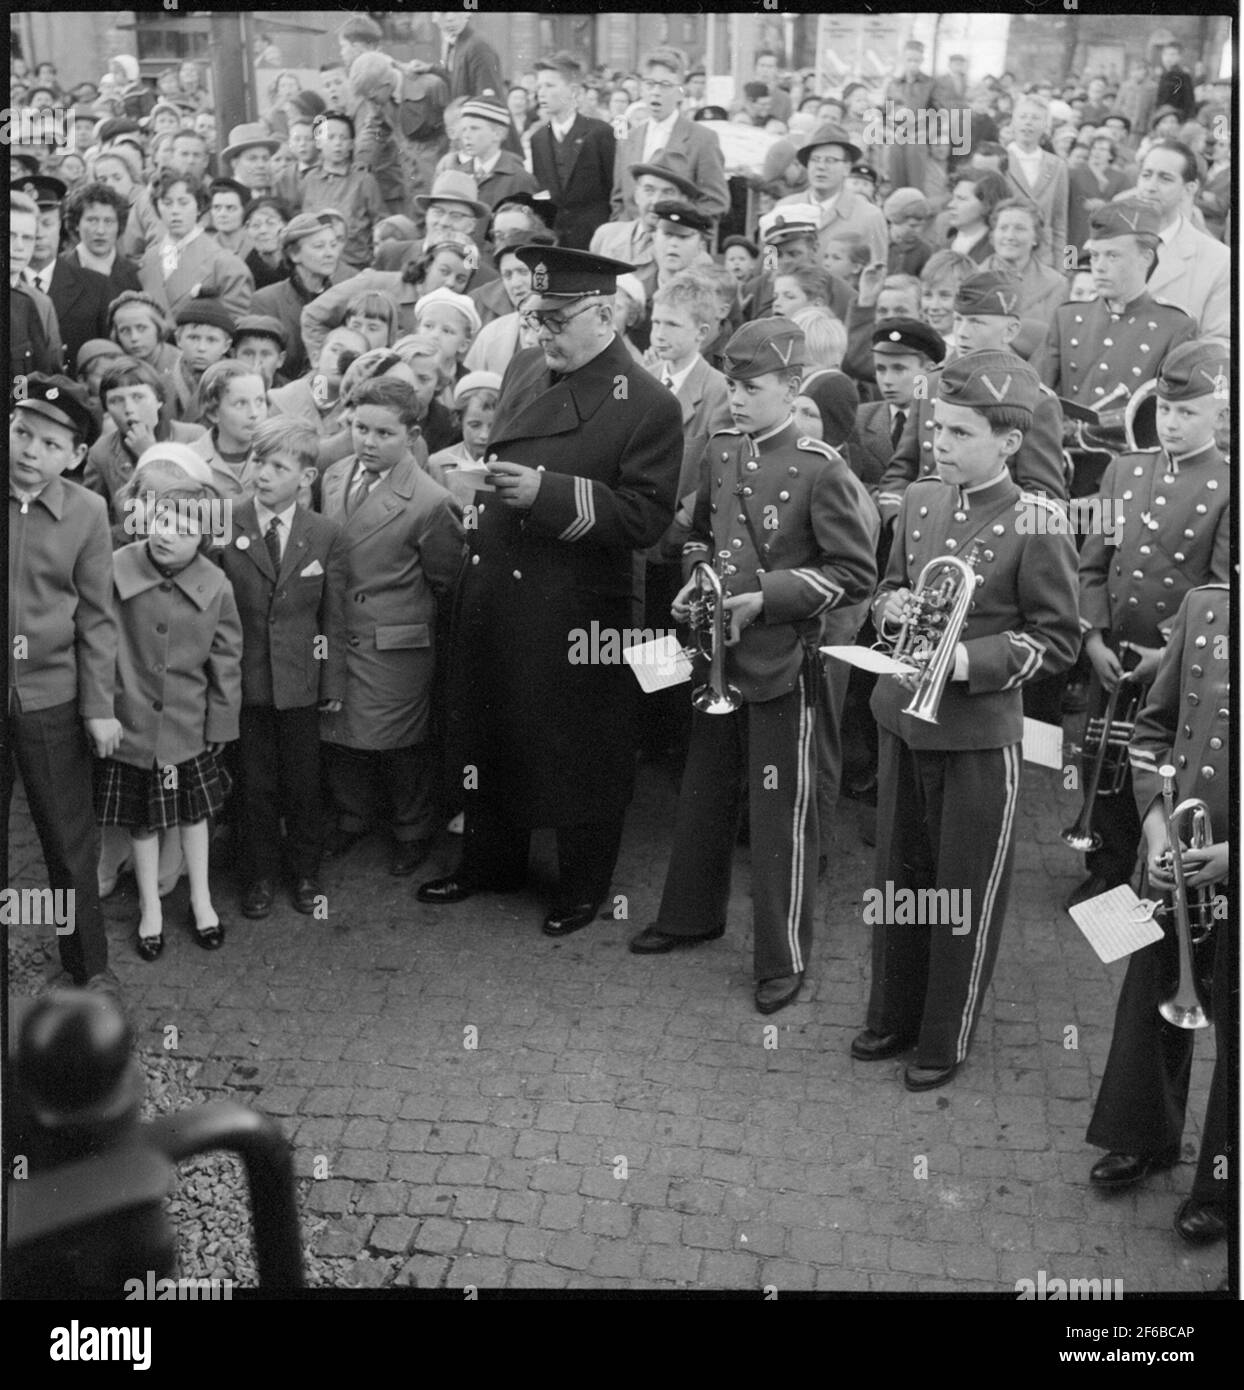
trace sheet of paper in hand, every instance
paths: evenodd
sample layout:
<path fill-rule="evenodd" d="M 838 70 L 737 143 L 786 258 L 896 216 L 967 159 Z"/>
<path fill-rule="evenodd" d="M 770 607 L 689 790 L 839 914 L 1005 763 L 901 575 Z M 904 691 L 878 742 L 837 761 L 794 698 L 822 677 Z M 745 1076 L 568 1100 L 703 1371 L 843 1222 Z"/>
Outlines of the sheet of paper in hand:
<path fill-rule="evenodd" d="M 645 694 L 652 693 L 690 680 L 692 675 L 691 661 L 679 645 L 675 635 L 668 633 L 660 637 L 626 648 L 622 653 L 624 661 L 630 666 Z"/>
<path fill-rule="evenodd" d="M 1154 915 L 1154 903 L 1140 900 L 1129 884 L 1124 884 L 1070 908 L 1070 914 L 1103 963 L 1112 963 L 1161 938 L 1164 932 Z"/>

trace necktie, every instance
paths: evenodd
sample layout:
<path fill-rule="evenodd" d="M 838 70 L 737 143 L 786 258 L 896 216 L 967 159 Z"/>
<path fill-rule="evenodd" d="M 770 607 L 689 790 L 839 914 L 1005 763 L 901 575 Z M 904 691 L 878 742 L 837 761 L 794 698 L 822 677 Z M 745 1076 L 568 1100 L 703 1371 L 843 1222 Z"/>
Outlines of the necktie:
<path fill-rule="evenodd" d="M 358 507 L 366 496 L 369 489 L 370 476 L 366 469 L 360 467 L 357 475 L 351 486 L 345 509 L 347 519 L 353 516 Z"/>
<path fill-rule="evenodd" d="M 906 417 L 906 412 L 900 409 L 893 412 L 891 435 L 892 448 L 897 449 L 900 443 L 905 425 Z"/>
<path fill-rule="evenodd" d="M 265 545 L 272 564 L 274 573 L 279 575 L 281 558 L 280 533 L 280 520 L 274 515 L 270 521 L 264 535 Z"/>
<path fill-rule="evenodd" d="M 662 376 L 661 378 L 663 385 L 672 391 L 674 390 L 672 375 L 668 367 L 669 366 L 665 366 L 662 371 Z"/>

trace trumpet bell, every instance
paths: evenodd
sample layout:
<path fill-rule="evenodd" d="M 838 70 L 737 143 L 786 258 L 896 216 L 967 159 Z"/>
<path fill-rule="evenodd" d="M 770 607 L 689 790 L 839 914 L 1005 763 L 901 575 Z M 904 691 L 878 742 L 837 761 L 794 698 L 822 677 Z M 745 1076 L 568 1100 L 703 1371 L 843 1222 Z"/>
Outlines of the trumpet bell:
<path fill-rule="evenodd" d="M 708 684 L 700 686 L 694 693 L 692 701 L 694 709 L 702 713 L 714 715 L 727 714 L 737 711 L 742 706 L 742 698 L 738 689 L 732 685 L 726 685 L 724 690 L 719 691 Z"/>
<path fill-rule="evenodd" d="M 1199 1003 L 1187 1004 L 1181 1003 L 1177 997 L 1160 1002 L 1159 1012 L 1166 1021 L 1176 1027 L 1189 1030 L 1205 1028 L 1210 1026 L 1210 1018 Z"/>
<path fill-rule="evenodd" d="M 1089 853 L 1100 848 L 1102 841 L 1101 835 L 1094 831 L 1084 831 L 1078 824 L 1069 827 L 1061 833 L 1061 839 L 1072 850 L 1079 853 Z"/>

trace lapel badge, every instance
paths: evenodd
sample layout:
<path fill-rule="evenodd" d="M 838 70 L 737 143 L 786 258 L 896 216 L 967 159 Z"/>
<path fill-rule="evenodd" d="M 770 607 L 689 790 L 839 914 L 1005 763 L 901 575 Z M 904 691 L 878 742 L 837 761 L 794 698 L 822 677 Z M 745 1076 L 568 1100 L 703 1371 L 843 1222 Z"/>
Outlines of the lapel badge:
<path fill-rule="evenodd" d="M 248 549 L 250 545 L 249 537 L 244 534 L 238 536 L 235 543 L 236 547 L 239 551 L 244 551 Z"/>

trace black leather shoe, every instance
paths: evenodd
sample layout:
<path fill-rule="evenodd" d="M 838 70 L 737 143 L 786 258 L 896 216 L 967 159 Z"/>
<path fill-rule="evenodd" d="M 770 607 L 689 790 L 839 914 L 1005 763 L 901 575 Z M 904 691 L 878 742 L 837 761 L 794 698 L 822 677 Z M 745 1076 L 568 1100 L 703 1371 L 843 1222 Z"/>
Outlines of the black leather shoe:
<path fill-rule="evenodd" d="M 878 1034 L 869 1029 L 865 1029 L 852 1040 L 850 1047 L 850 1055 L 857 1060 L 870 1061 L 886 1060 L 907 1051 L 914 1045 L 912 1040 L 908 1040 L 897 1034 Z"/>
<path fill-rule="evenodd" d="M 324 848 L 324 856 L 331 859 L 343 857 L 361 841 L 365 838 L 368 832 L 364 830 L 347 831 L 339 829 L 330 836 Z"/>
<path fill-rule="evenodd" d="M 1096 1162 L 1090 1172 L 1090 1183 L 1099 1189 L 1118 1190 L 1132 1186 L 1154 1171 L 1160 1171 L 1174 1166 L 1179 1160 L 1178 1149 L 1159 1154 L 1137 1155 L 1114 1152 L 1108 1153 Z"/>
<path fill-rule="evenodd" d="M 1187 1198 L 1180 1207 L 1174 1221 L 1175 1230 L 1187 1242 L 1194 1245 L 1208 1245 L 1225 1238 L 1228 1233 L 1228 1223 L 1220 1208 L 1213 1203 L 1202 1203 L 1193 1198 Z"/>
<path fill-rule="evenodd" d="M 568 935 L 589 925 L 595 920 L 601 906 L 601 901 L 586 902 L 554 907 L 545 918 L 542 928 L 544 934 L 553 937 L 559 937 Z"/>
<path fill-rule="evenodd" d="M 959 1068 L 958 1063 L 945 1067 L 924 1067 L 916 1065 L 909 1065 L 905 1068 L 904 1083 L 909 1091 L 924 1091 L 939 1087 L 949 1082 L 954 1076 Z"/>
<path fill-rule="evenodd" d="M 754 999 L 757 1010 L 763 1014 L 771 1014 L 783 1008 L 795 1000 L 799 993 L 803 979 L 802 972 L 760 982 L 756 987 Z"/>
<path fill-rule="evenodd" d="M 292 895 L 292 901 L 296 911 L 305 915 L 310 915 L 314 913 L 318 900 L 322 895 L 322 890 L 316 879 L 312 877 L 302 877 L 296 881 Z"/>
<path fill-rule="evenodd" d="M 244 916 L 250 919 L 262 919 L 270 915 L 274 902 L 274 886 L 271 879 L 261 878 L 248 886 L 242 897 L 241 910 Z"/>
<path fill-rule="evenodd" d="M 1074 889 L 1067 899 L 1065 905 L 1067 909 L 1077 905 L 1108 891 L 1117 885 L 1098 875 L 1090 875 Z"/>
<path fill-rule="evenodd" d="M 390 860 L 389 869 L 390 875 L 402 877 L 409 876 L 427 859 L 430 848 L 430 840 L 415 840 L 395 843 Z"/>
<path fill-rule="evenodd" d="M 158 958 L 164 949 L 164 937 L 162 931 L 152 936 L 138 936 L 137 941 L 137 953 L 144 961 L 151 962 Z"/>
<path fill-rule="evenodd" d="M 189 918 L 193 936 L 197 944 L 205 950 L 217 950 L 222 946 L 225 938 L 225 925 L 222 921 L 203 928 L 198 927 L 197 918 L 192 904 L 189 910 Z"/>
<path fill-rule="evenodd" d="M 427 881 L 418 888 L 416 895 L 417 901 L 439 905 L 454 904 L 469 898 L 476 891 L 473 886 L 453 875 Z"/>
<path fill-rule="evenodd" d="M 724 934 L 724 927 L 711 933 L 682 936 L 661 932 L 654 923 L 636 935 L 629 944 L 630 952 L 638 954 L 658 954 L 695 946 L 704 942 L 720 939 Z"/>

